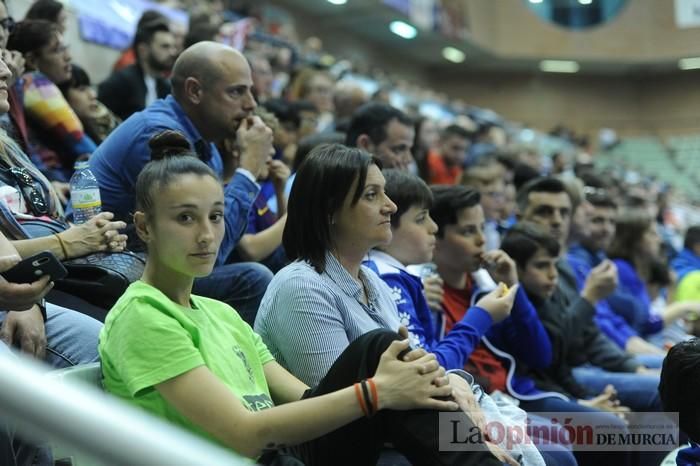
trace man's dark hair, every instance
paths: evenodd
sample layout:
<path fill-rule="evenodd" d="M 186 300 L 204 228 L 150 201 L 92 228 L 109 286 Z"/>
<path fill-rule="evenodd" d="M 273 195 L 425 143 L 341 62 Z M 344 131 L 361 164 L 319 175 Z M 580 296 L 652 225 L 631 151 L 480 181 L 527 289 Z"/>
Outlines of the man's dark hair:
<path fill-rule="evenodd" d="M 700 242 L 700 225 L 695 225 L 688 228 L 685 235 L 684 244 L 684 248 L 691 250 Z"/>
<path fill-rule="evenodd" d="M 527 164 L 519 162 L 516 162 L 513 169 L 513 183 L 517 191 L 518 190 L 527 183 L 541 176 L 540 172 L 536 169 Z"/>
<path fill-rule="evenodd" d="M 660 376 L 659 393 L 664 412 L 679 412 L 679 427 L 684 432 L 695 442 L 700 442 L 700 401 L 697 396 L 700 391 L 700 339 L 693 338 L 677 344 L 670 349 L 664 360 Z"/>
<path fill-rule="evenodd" d="M 438 231 L 437 236 L 442 238 L 446 227 L 457 223 L 457 215 L 459 210 L 473 207 L 479 205 L 480 200 L 480 196 L 479 192 L 469 187 L 458 185 L 432 185 L 431 189 L 433 196 L 433 204 L 430 210 L 430 216 L 434 220 L 438 227 Z"/>
<path fill-rule="evenodd" d="M 413 127 L 413 120 L 401 111 L 387 104 L 376 102 L 370 102 L 359 107 L 352 116 L 346 136 L 346 144 L 350 147 L 356 147 L 358 137 L 363 134 L 367 135 L 374 145 L 381 144 L 387 137 L 387 133 L 386 129 L 389 122 L 395 119 L 400 123 L 406 126 Z"/>
<path fill-rule="evenodd" d="M 25 20 L 18 23 L 8 38 L 7 49 L 19 51 L 26 56 L 28 53 L 37 52 L 42 48 L 50 44 L 53 39 L 60 33 L 58 27 L 55 23 L 44 20 Z"/>
<path fill-rule="evenodd" d="M 503 166 L 505 170 L 514 171 L 517 164 L 513 158 L 513 154 L 509 151 L 505 149 L 497 149 L 494 154 L 496 161 Z"/>
<path fill-rule="evenodd" d="M 190 26 L 184 40 L 184 49 L 189 48 L 190 46 L 203 41 L 215 41 L 220 28 L 220 26 L 209 22 L 204 23 L 198 23 Z"/>
<path fill-rule="evenodd" d="M 63 3 L 55 0 L 36 0 L 31 6 L 27 12 L 24 19 L 27 20 L 45 20 L 53 23 L 57 23 L 59 14 L 64 8 Z"/>
<path fill-rule="evenodd" d="M 300 125 L 300 115 L 296 108 L 292 106 L 289 102 L 283 99 L 275 98 L 277 99 L 267 99 L 262 105 L 266 110 L 275 115 L 275 116 L 281 124 L 291 125 L 294 129 L 298 129 Z"/>
<path fill-rule="evenodd" d="M 451 124 L 446 127 L 441 131 L 440 136 L 440 140 L 444 141 L 449 138 L 455 136 L 460 138 L 469 140 L 471 137 L 471 133 L 463 127 L 455 124 Z"/>
<path fill-rule="evenodd" d="M 139 25 L 134 36 L 133 45 L 134 50 L 136 51 L 137 46 L 141 44 L 149 44 L 158 32 L 171 32 L 169 22 L 165 19 L 161 18 L 157 18 Z"/>
<path fill-rule="evenodd" d="M 617 204 L 605 191 L 598 188 L 591 188 L 587 185 L 584 189 L 585 198 L 588 202 L 595 207 L 604 208 L 617 209 Z"/>
<path fill-rule="evenodd" d="M 534 256 L 539 249 L 543 249 L 552 257 L 558 257 L 560 250 L 560 246 L 558 240 L 551 235 L 541 226 L 528 222 L 521 222 L 512 227 L 505 235 L 501 244 L 501 249 L 507 253 L 516 263 L 519 266 L 524 268 L 529 260 Z"/>
<path fill-rule="evenodd" d="M 602 177 L 595 173 L 590 172 L 582 173 L 579 177 L 583 182 L 585 186 L 587 186 L 595 188 L 604 189 L 608 187 L 607 183 Z"/>
<path fill-rule="evenodd" d="M 150 9 L 143 12 L 137 23 L 136 28 L 137 29 L 141 28 L 145 24 L 152 22 L 156 20 L 168 21 L 168 18 L 164 14 L 157 10 Z"/>
<path fill-rule="evenodd" d="M 400 227 L 400 217 L 413 206 L 418 206 L 424 209 L 431 209 L 433 196 L 431 190 L 425 182 L 417 176 L 405 170 L 391 169 L 385 169 L 383 172 L 386 182 L 385 189 L 386 195 L 397 205 L 397 210 L 391 217 L 391 223 L 394 228 Z"/>
<path fill-rule="evenodd" d="M 310 262 L 318 273 L 322 273 L 326 268 L 325 255 L 332 247 L 331 227 L 334 215 L 339 211 L 356 181 L 355 191 L 352 195 L 351 205 L 356 205 L 364 189 L 369 166 L 375 164 L 381 169 L 381 164 L 368 153 L 360 149 L 347 147 L 340 144 L 316 146 L 299 168 L 288 201 L 288 215 L 282 238 L 284 248 L 291 260 L 299 259 Z"/>
<path fill-rule="evenodd" d="M 526 210 L 529 202 L 529 195 L 534 192 L 541 192 L 557 194 L 563 192 L 568 194 L 565 184 L 560 179 L 553 177 L 539 177 L 526 183 L 518 190 L 516 198 L 517 205 L 521 213 Z"/>

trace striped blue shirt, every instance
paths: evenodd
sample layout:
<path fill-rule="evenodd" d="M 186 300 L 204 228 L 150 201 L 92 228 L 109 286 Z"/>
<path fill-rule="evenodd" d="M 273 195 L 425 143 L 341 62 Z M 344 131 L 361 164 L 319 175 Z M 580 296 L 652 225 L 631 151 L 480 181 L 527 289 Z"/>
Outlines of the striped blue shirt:
<path fill-rule="evenodd" d="M 277 361 L 284 367 L 309 386 L 315 386 L 324 376 L 338 357 L 353 340 L 370 331 L 379 328 L 398 330 L 399 324 L 396 307 L 389 288 L 371 269 L 361 266 L 360 277 L 368 293 L 368 305 L 362 303 L 363 289 L 331 253 L 326 253 L 326 270 L 320 275 L 309 262 L 295 261 L 278 272 L 269 285 L 261 303 L 255 323 L 255 331 L 260 334 Z"/>

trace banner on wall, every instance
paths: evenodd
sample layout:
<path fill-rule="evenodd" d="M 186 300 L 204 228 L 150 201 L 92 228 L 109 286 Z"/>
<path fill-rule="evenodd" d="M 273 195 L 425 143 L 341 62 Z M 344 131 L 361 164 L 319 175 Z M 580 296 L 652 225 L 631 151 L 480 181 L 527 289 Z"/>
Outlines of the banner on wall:
<path fill-rule="evenodd" d="M 677 27 L 682 28 L 687 28 L 700 27 L 700 0 L 675 0 L 675 22 Z"/>
<path fill-rule="evenodd" d="M 145 10 L 152 9 L 158 10 L 171 20 L 186 25 L 188 21 L 188 15 L 183 11 L 170 8 L 148 0 L 113 0 L 102 2 L 96 2 L 92 0 L 71 0 L 70 5 L 77 14 L 81 37 L 85 41 L 99 44 L 120 50 L 128 48 L 131 44 L 136 25 L 141 15 Z"/>
<path fill-rule="evenodd" d="M 383 3 L 391 8 L 396 10 L 408 17 L 411 22 L 420 29 L 438 32 L 446 36 L 457 39 L 464 39 L 468 36 L 467 27 L 467 14 L 465 2 L 461 0 L 383 0 Z"/>

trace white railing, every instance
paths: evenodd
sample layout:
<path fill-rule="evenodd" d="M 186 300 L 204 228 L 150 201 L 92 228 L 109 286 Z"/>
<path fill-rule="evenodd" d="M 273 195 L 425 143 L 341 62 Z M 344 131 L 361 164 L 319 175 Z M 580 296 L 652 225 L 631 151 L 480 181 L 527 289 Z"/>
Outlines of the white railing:
<path fill-rule="evenodd" d="M 0 356 L 0 411 L 2 418 L 25 437 L 38 441 L 50 440 L 71 448 L 100 464 L 111 465 L 225 465 L 229 466 L 248 465 L 252 462 L 152 416 L 102 392 L 98 389 L 85 384 L 52 382 L 46 378 L 46 370 L 37 363 L 24 357 Z"/>

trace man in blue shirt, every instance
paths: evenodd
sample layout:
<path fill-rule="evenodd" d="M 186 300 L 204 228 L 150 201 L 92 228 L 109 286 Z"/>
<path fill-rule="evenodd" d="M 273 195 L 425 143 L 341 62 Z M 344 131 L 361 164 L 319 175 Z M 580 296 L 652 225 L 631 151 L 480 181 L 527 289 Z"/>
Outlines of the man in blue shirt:
<path fill-rule="evenodd" d="M 618 346 L 638 355 L 662 355 L 666 352 L 642 340 L 642 336 L 658 333 L 663 329 L 664 321 L 660 317 L 650 313 L 648 306 L 640 299 L 625 291 L 618 285 L 615 291 L 596 304 L 597 312 L 596 321 L 601 328 Z M 567 258 L 575 277 L 578 287 L 581 288 L 591 270 L 608 259 L 605 253 L 615 235 L 615 220 L 617 216 L 617 204 L 603 192 L 587 195 L 587 201 L 590 205 L 587 221 L 588 227 L 579 239 L 579 243 L 573 245 L 568 249 Z M 645 358 L 643 362 L 659 368 L 661 359 Z M 618 275 L 620 284 L 624 283 L 622 272 L 618 267 Z"/>
<path fill-rule="evenodd" d="M 174 64 L 172 78 L 172 95 L 156 101 L 144 110 L 133 115 L 125 121 L 100 145 L 91 158 L 90 166 L 100 185 L 103 208 L 113 212 L 117 218 L 130 222 L 135 203 L 134 190 L 136 178 L 151 156 L 148 141 L 155 134 L 166 129 L 177 130 L 183 133 L 198 156 L 220 175 L 224 184 L 226 208 L 226 233 L 219 252 L 216 267 L 211 275 L 195 282 L 194 292 L 224 301 L 239 311 L 245 320 L 252 324 L 256 310 L 272 275 L 263 265 L 252 263 L 225 264 L 246 228 L 248 211 L 259 191 L 256 178 L 264 168 L 272 150 L 272 131 L 258 118 L 251 115 L 256 106 L 251 90 L 252 84 L 251 71 L 243 55 L 230 47 L 212 42 L 200 42 L 184 51 Z M 237 146 L 237 160 L 233 153 L 221 154 L 214 143 L 228 147 L 234 139 Z"/>

